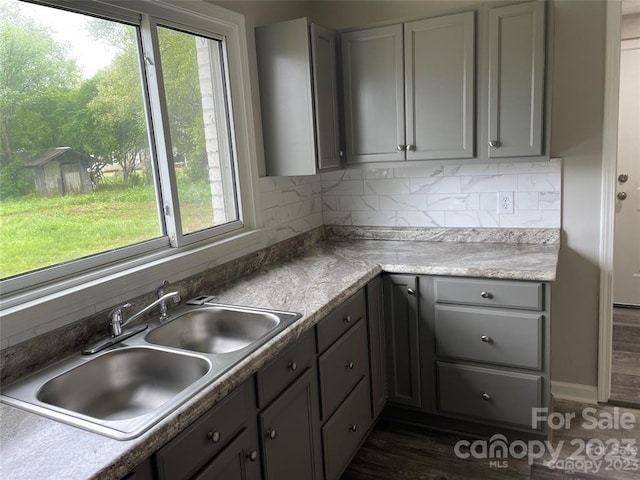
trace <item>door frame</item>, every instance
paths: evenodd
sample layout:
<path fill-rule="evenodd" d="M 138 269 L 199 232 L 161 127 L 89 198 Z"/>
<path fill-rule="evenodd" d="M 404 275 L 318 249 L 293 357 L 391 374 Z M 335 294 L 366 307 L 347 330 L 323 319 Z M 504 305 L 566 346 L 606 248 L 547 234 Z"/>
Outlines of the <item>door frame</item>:
<path fill-rule="evenodd" d="M 611 0 L 606 2 L 606 44 L 603 140 L 601 199 L 600 244 L 599 253 L 600 281 L 598 360 L 598 402 L 605 402 L 609 400 L 611 389 L 611 370 L 613 307 L 613 259 L 616 175 L 617 159 L 620 59 L 621 27 L 622 15 L 621 0 Z"/>

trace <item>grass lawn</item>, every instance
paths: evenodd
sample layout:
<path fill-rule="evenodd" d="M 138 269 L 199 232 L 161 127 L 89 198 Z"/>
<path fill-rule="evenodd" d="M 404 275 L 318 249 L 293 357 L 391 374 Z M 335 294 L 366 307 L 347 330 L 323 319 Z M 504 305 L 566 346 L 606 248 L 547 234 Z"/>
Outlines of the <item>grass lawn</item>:
<path fill-rule="evenodd" d="M 155 197 L 153 187 L 131 187 L 113 186 L 93 193 L 55 198 L 28 197 L 0 203 L 0 278 L 6 277 L 129 245 L 161 236 Z M 203 217 L 202 212 L 211 211 L 202 201 L 182 205 L 184 220 Z M 200 222 L 211 223 L 210 213 Z M 187 220 L 191 223 L 198 220 Z"/>

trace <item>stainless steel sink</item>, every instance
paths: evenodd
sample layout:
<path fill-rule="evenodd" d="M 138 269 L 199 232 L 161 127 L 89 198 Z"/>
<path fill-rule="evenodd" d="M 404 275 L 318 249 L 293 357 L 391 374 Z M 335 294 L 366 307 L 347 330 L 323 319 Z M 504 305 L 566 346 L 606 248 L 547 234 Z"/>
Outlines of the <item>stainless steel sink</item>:
<path fill-rule="evenodd" d="M 3 385 L 0 400 L 4 403 L 116 439 L 124 440 L 139 436 L 190 399 L 298 319 L 301 314 L 210 303 L 203 300 L 196 305 L 186 304 L 171 310 L 167 321 L 157 320 L 149 324 L 149 333 L 141 332 L 125 339 L 100 353 L 89 355 L 74 355 L 7 386 Z"/>
<path fill-rule="evenodd" d="M 84 415 L 105 420 L 120 420 L 139 416 L 161 407 L 187 387 L 201 378 L 209 371 L 210 364 L 206 359 L 148 348 L 138 347 L 110 351 L 91 361 L 83 364 L 46 382 L 37 393 L 37 399 L 41 402 Z"/>
<path fill-rule="evenodd" d="M 281 319 L 275 314 L 228 306 L 207 306 L 186 312 L 154 330 L 147 335 L 146 340 L 150 343 L 194 351 L 205 353 L 220 354 L 238 351 L 259 340 L 279 325 Z"/>

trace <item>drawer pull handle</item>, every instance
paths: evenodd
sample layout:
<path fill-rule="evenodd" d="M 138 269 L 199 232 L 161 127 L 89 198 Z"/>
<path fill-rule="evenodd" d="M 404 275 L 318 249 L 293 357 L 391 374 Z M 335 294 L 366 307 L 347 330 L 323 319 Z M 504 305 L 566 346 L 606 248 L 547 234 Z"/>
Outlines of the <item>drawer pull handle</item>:
<path fill-rule="evenodd" d="M 288 364 L 289 371 L 290 369 L 293 373 L 294 372 L 297 370 L 297 363 L 294 361 L 293 361 Z"/>
<path fill-rule="evenodd" d="M 266 433 L 266 436 L 271 439 L 273 440 L 274 439 L 277 437 L 277 431 L 274 429 L 268 429 Z"/>
<path fill-rule="evenodd" d="M 481 338 L 482 342 L 489 343 L 491 343 L 491 339 L 490 337 L 486 335 L 482 335 Z"/>
<path fill-rule="evenodd" d="M 350 426 L 349 424 L 348 430 L 352 432 L 356 432 L 357 430 L 357 424 L 351 424 Z"/>
<path fill-rule="evenodd" d="M 252 451 L 246 453 L 246 457 L 249 461 L 254 462 L 257 460 L 258 455 L 256 450 L 252 450 Z"/>
<path fill-rule="evenodd" d="M 207 439 L 214 443 L 214 444 L 219 442 L 221 437 L 221 436 L 220 432 L 216 431 L 215 432 L 209 431 L 207 434 Z"/>
<path fill-rule="evenodd" d="M 352 370 L 354 369 L 354 363 L 352 362 L 347 362 L 345 366 L 346 366 L 347 369 Z"/>
<path fill-rule="evenodd" d="M 413 295 L 415 294 L 415 290 L 411 288 L 408 288 L 407 291 L 408 294 Z"/>
<path fill-rule="evenodd" d="M 346 323 L 350 323 L 352 319 L 351 315 L 346 315 L 348 316 L 344 317 L 344 322 Z"/>
<path fill-rule="evenodd" d="M 491 293 L 484 291 L 479 295 L 484 299 L 491 299 L 493 297 Z"/>
<path fill-rule="evenodd" d="M 486 401 L 490 400 L 491 398 L 491 396 L 487 393 L 482 393 L 482 399 Z"/>

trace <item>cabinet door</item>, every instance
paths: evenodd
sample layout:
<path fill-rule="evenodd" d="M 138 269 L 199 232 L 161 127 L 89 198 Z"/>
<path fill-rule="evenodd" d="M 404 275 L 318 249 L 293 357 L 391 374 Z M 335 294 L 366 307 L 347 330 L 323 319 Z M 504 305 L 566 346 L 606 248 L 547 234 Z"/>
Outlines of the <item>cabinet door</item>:
<path fill-rule="evenodd" d="M 474 11 L 445 16 L 405 24 L 404 34 L 406 98 L 406 120 L 407 160 L 470 158 L 474 157 L 475 78 Z"/>
<path fill-rule="evenodd" d="M 372 417 L 377 418 L 386 404 L 387 398 L 386 350 L 385 345 L 384 316 L 383 287 L 382 277 L 378 277 L 369 283 L 366 288 L 367 300 L 367 315 L 369 331 L 370 373 L 370 378 L 372 402 Z"/>
<path fill-rule="evenodd" d="M 345 118 L 346 154 L 348 163 L 376 162 L 404 160 L 405 128 L 403 54 L 403 33 L 402 24 L 351 32 L 342 35 L 342 50 Z"/>
<path fill-rule="evenodd" d="M 334 168 L 340 166 L 342 156 L 338 115 L 338 99 L 336 55 L 336 34 L 332 31 L 312 23 L 310 28 L 311 38 L 313 78 L 315 109 L 317 158 L 318 169 Z"/>
<path fill-rule="evenodd" d="M 259 428 L 262 439 L 264 476 L 265 480 L 297 479 L 301 480 L 322 478 L 322 471 L 318 423 L 318 408 L 317 381 L 314 369 L 309 369 L 266 409 L 259 416 Z"/>
<path fill-rule="evenodd" d="M 421 404 L 420 383 L 420 366 L 418 324 L 417 277 L 402 275 L 390 275 L 385 277 L 384 283 L 385 297 L 385 319 L 387 346 L 387 358 L 389 401 L 419 408 Z"/>
<path fill-rule="evenodd" d="M 192 480 L 260 480 L 260 465 L 257 450 L 255 447 L 255 440 L 251 438 L 250 431 L 246 429 L 229 445 L 201 472 Z"/>
<path fill-rule="evenodd" d="M 535 156 L 543 154 L 543 111 L 545 55 L 545 2 L 535 2 L 526 3 L 489 9 L 489 38 L 488 119 L 488 135 L 486 146 L 489 158 L 528 156 Z"/>
<path fill-rule="evenodd" d="M 316 173 L 315 141 L 311 73 L 311 54 L 309 42 L 309 26 L 306 18 L 289 21 L 257 28 L 255 33 L 265 155 L 267 174 L 271 176 L 284 175 L 311 175 Z"/>

